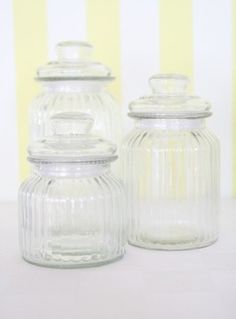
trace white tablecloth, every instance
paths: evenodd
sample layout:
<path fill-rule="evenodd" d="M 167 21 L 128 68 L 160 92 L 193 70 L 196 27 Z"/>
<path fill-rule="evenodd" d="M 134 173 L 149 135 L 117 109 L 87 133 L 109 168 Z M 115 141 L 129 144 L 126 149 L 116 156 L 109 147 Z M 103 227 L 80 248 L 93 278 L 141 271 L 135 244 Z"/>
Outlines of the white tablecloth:
<path fill-rule="evenodd" d="M 123 259 L 115 263 L 96 268 L 64 270 L 43 268 L 31 265 L 22 260 L 19 254 L 17 240 L 17 214 L 16 203 L 0 203 L 0 319 L 7 319 L 123 319 L 236 319 L 236 200 L 223 200 L 222 204 L 221 223 L 221 232 L 219 241 L 211 247 L 189 251 L 168 252 L 160 251 L 151 251 L 128 246 L 126 255 Z"/>

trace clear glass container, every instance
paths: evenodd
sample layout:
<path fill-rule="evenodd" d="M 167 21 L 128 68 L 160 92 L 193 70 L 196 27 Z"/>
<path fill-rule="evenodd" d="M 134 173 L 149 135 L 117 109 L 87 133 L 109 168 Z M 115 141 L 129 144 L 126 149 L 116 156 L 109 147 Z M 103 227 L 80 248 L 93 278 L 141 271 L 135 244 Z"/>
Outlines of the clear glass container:
<path fill-rule="evenodd" d="M 115 154 L 116 148 L 112 143 L 90 133 L 93 122 L 90 115 L 83 114 L 78 113 L 63 113 L 52 116 L 50 123 L 52 127 L 53 135 L 32 144 L 28 151 L 29 155 L 28 159 L 32 166 L 32 174 L 21 186 L 19 190 L 19 227 L 20 247 L 23 258 L 32 263 L 44 266 L 55 267 L 81 267 L 98 265 L 116 260 L 123 256 L 126 239 L 125 205 L 123 184 L 120 180 L 113 176 L 110 170 L 110 163 L 118 158 Z"/>
<path fill-rule="evenodd" d="M 88 113 L 92 115 L 94 119 L 94 124 L 93 128 L 94 134 L 97 134 L 119 145 L 121 134 L 121 112 L 120 107 L 112 96 L 106 90 L 107 85 L 114 79 L 109 68 L 102 64 L 94 61 L 91 58 L 93 48 L 89 43 L 85 42 L 68 41 L 59 43 L 56 46 L 57 60 L 50 62 L 44 66 L 40 67 L 37 72 L 36 80 L 42 84 L 42 91 L 34 100 L 30 108 L 30 142 L 41 139 L 52 134 L 49 123 L 49 119 L 55 114 L 63 112 L 76 112 L 76 111 Z"/>
<path fill-rule="evenodd" d="M 173 250 L 190 249 L 210 245 L 216 241 L 218 234 L 219 188 L 219 142 L 213 133 L 206 127 L 205 118 L 211 115 L 210 106 L 207 102 L 195 96 L 187 95 L 188 80 L 185 76 L 164 74 L 150 77 L 150 85 L 152 89 L 152 95 L 140 98 L 129 105 L 130 112 L 129 116 L 135 120 L 135 126 L 125 139 L 122 146 L 122 156 L 124 180 L 127 188 L 129 227 L 129 242 L 136 246 L 153 249 Z"/>

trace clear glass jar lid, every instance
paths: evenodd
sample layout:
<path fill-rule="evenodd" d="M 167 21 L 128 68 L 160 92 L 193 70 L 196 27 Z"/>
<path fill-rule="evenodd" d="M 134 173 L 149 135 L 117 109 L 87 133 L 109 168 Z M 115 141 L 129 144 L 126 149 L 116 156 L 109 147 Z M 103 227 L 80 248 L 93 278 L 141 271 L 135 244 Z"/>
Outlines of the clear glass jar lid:
<path fill-rule="evenodd" d="M 189 80 L 186 76 L 175 74 L 160 74 L 152 76 L 149 80 L 149 83 L 152 90 L 152 94 L 148 96 L 144 96 L 130 103 L 129 108 L 130 111 L 128 115 L 131 117 L 144 118 L 194 118 L 207 117 L 211 115 L 210 108 L 210 104 L 197 96 L 188 95 L 187 91 Z"/>
<path fill-rule="evenodd" d="M 107 81 L 115 78 L 111 75 L 111 70 L 106 66 L 100 63 L 91 60 L 91 56 L 93 49 L 92 45 L 86 42 L 72 41 L 58 43 L 56 47 L 57 59 L 56 61 L 52 61 L 38 69 L 37 72 L 36 80 L 43 81 L 68 80 L 105 80 Z"/>
<path fill-rule="evenodd" d="M 91 162 L 96 163 L 109 162 L 113 161 L 117 158 L 116 154 L 116 146 L 112 143 L 90 133 L 93 125 L 93 118 L 89 114 L 77 112 L 66 113 L 59 113 L 51 117 L 50 122 L 53 133 L 52 136 L 48 136 L 46 139 L 35 142 L 28 147 L 28 159 L 32 162 L 39 162 L 43 161 L 50 162 L 68 162 L 89 163 Z"/>

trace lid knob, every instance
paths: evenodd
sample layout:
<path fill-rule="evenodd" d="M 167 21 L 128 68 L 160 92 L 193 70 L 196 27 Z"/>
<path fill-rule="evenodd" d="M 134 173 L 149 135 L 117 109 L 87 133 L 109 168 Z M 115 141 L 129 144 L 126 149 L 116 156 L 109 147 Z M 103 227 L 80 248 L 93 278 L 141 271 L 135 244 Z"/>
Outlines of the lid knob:
<path fill-rule="evenodd" d="M 171 74 L 161 74 L 159 75 L 155 75 L 150 78 L 149 81 L 151 88 L 154 94 L 162 96 L 174 96 L 179 95 L 177 96 L 185 95 L 188 87 L 189 81 L 188 77 L 184 76 L 185 75 Z"/>
<path fill-rule="evenodd" d="M 93 48 L 88 42 L 72 41 L 64 41 L 66 42 L 61 42 L 57 44 L 56 48 L 58 59 L 59 61 L 64 62 L 72 62 L 85 61 L 89 61 L 90 59 Z"/>
<path fill-rule="evenodd" d="M 91 115 L 86 113 L 76 112 L 66 112 L 64 113 L 59 113 L 51 117 L 50 122 L 51 120 L 51 125 L 54 135 L 62 135 L 66 136 L 77 135 L 85 134 L 89 133 L 93 125 L 94 121 Z"/>

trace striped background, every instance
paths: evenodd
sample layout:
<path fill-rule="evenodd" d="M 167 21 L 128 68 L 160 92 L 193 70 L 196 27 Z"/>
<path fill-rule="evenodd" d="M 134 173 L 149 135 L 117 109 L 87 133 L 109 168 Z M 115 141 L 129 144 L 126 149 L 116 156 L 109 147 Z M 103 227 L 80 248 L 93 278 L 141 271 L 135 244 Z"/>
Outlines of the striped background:
<path fill-rule="evenodd" d="M 224 196 L 236 195 L 236 90 L 232 90 L 236 84 L 236 0 L 68 0 L 0 0 L 0 101 L 1 109 L 0 126 L 1 130 L 0 139 L 1 158 L 0 163 L 0 200 L 15 200 L 19 182 L 27 173 L 26 154 L 27 138 L 27 111 L 31 100 L 41 88 L 33 80 L 36 68 L 54 57 L 54 46 L 58 41 L 75 39 L 88 40 L 95 46 L 95 58 L 110 66 L 118 79 L 111 85 L 111 91 L 122 103 L 123 112 L 127 111 L 127 102 L 147 92 L 148 88 L 147 80 L 150 75 L 157 72 L 184 73 L 192 78 L 192 89 L 197 94 L 204 97 L 212 102 L 214 115 L 209 121 L 210 126 L 220 138 L 222 147 L 222 192 Z M 132 124 L 126 118 L 126 130 Z"/>

